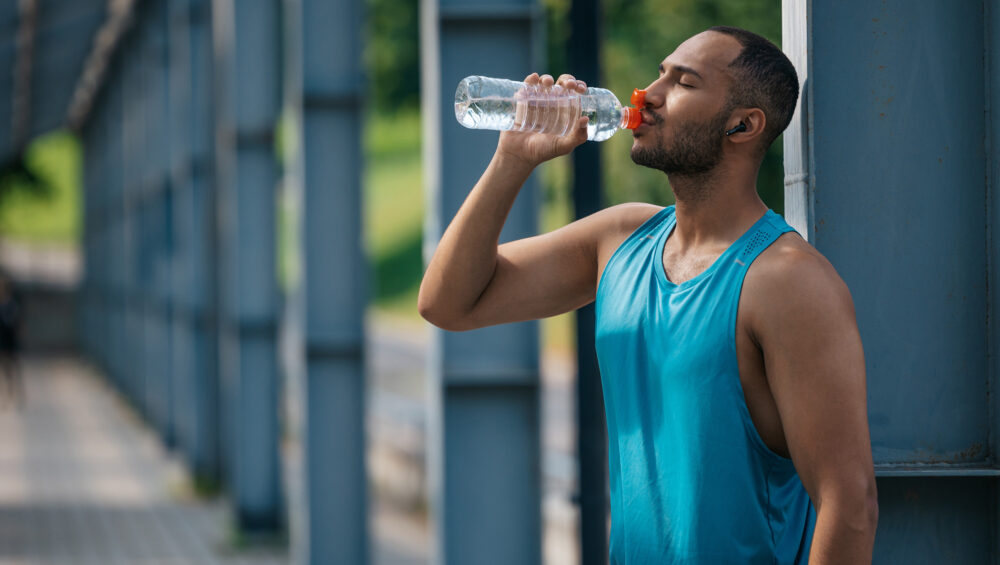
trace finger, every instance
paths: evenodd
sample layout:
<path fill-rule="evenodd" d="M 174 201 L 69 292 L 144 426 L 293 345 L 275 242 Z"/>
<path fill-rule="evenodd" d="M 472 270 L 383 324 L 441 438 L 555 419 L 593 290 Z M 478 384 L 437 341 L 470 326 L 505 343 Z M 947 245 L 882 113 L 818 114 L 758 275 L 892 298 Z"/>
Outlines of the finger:
<path fill-rule="evenodd" d="M 555 82 L 552 76 L 548 74 L 541 75 L 541 82 L 542 86 L 547 87 L 551 87 Z"/>
<path fill-rule="evenodd" d="M 525 84 L 537 84 L 539 81 L 539 77 L 538 73 L 533 73 L 529 75 L 524 80 Z"/>
<path fill-rule="evenodd" d="M 571 90 L 576 88 L 576 83 L 578 82 L 573 75 L 567 74 L 563 74 L 559 76 L 556 82 L 563 87 Z"/>

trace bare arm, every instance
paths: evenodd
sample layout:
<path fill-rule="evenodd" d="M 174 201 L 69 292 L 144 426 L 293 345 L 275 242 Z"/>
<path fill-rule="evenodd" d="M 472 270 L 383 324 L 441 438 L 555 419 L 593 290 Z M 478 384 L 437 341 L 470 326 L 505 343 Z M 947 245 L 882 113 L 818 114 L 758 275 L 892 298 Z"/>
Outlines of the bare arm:
<path fill-rule="evenodd" d="M 581 119 L 575 132 L 561 137 L 543 134 L 503 132 L 493 159 L 444 233 L 426 270 L 419 293 L 418 308 L 424 318 L 445 329 L 462 330 L 515 321 L 544 317 L 578 308 L 594 298 L 596 259 L 595 225 L 601 218 L 585 219 L 550 233 L 498 246 L 500 232 L 521 187 L 535 167 L 544 161 L 567 153 L 586 140 L 586 120 Z M 567 75 L 563 75 L 558 83 L 568 88 L 586 89 Z M 552 86 L 552 77 L 532 75 L 526 81 Z"/>
<path fill-rule="evenodd" d="M 865 365 L 852 299 L 846 286 L 826 259 L 817 254 L 795 249 L 783 249 L 780 256 L 768 266 L 756 287 L 763 299 L 751 324 L 764 354 L 767 378 L 776 402 L 790 453 L 798 473 L 817 510 L 817 519 L 809 561 L 810 565 L 862 564 L 871 562 L 878 514 L 876 489 L 867 417 Z"/>

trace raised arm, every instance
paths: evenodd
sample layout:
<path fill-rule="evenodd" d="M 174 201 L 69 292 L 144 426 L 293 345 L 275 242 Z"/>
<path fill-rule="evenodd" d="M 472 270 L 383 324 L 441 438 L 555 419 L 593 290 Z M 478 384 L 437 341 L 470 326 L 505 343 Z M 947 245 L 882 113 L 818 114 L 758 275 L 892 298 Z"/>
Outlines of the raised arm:
<path fill-rule="evenodd" d="M 597 214 L 547 234 L 499 245 L 500 232 L 521 187 L 536 166 L 549 159 L 566 154 L 586 140 L 586 118 L 580 118 L 577 130 L 564 136 L 503 131 L 494 157 L 444 233 L 424 275 L 418 299 L 419 313 L 430 322 L 445 329 L 458 331 L 509 322 L 540 318 L 572 310 L 590 302 L 595 295 L 598 235 L 603 215 Z M 564 74 L 557 84 L 569 89 L 585 90 L 585 85 Z M 524 82 L 553 86 L 552 76 L 532 74 Z"/>
<path fill-rule="evenodd" d="M 810 565 L 863 564 L 871 562 L 878 513 L 874 473 L 867 417 L 865 364 L 853 303 L 847 287 L 827 260 L 814 251 L 785 248 L 768 264 L 745 290 L 757 296 L 751 327 L 764 355 L 766 375 L 779 412 L 789 451 L 801 480 L 818 512 L 809 561 Z"/>

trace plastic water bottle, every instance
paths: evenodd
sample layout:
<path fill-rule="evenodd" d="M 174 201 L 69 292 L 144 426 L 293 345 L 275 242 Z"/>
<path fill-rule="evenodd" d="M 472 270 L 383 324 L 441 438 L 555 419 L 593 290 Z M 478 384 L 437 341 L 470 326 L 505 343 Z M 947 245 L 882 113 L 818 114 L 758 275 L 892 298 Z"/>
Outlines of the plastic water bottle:
<path fill-rule="evenodd" d="M 554 85 L 549 89 L 527 85 L 523 82 L 478 76 L 468 76 L 459 83 L 455 97 L 455 111 L 457 120 L 465 127 L 475 129 L 526 131 L 564 135 L 574 128 L 580 116 L 588 116 L 587 134 L 590 141 L 605 141 L 621 128 L 635 129 L 643 122 L 638 108 L 623 107 L 612 92 L 599 88 L 589 88 L 583 94 Z M 631 102 L 638 107 L 643 107 L 645 91 L 635 89 Z"/>

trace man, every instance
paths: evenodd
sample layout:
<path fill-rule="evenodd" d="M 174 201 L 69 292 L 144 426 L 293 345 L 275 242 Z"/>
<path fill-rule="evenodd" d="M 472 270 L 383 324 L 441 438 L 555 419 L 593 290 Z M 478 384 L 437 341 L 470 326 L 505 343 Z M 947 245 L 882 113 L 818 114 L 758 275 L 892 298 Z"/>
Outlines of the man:
<path fill-rule="evenodd" d="M 677 205 L 626 204 L 609 208 L 550 233 L 497 246 L 501 227 L 522 184 L 537 164 L 567 153 L 586 139 L 586 117 L 575 132 L 561 137 L 525 132 L 502 132 L 494 158 L 443 235 L 422 282 L 418 308 L 427 320 L 445 329 L 458 331 L 561 314 L 596 300 L 597 342 L 608 422 L 612 529 L 610 542 L 611 564 L 858 564 L 871 562 L 877 516 L 876 492 L 867 422 L 865 366 L 851 295 L 831 264 L 761 201 L 754 185 L 765 150 L 789 124 L 798 96 L 798 80 L 790 61 L 766 39 L 741 29 L 717 26 L 684 42 L 660 64 L 659 77 L 647 87 L 642 125 L 635 130 L 631 156 L 636 163 L 666 172 Z M 557 84 L 582 92 L 586 85 L 565 74 Z M 553 78 L 533 74 L 526 81 L 550 88 Z"/>

